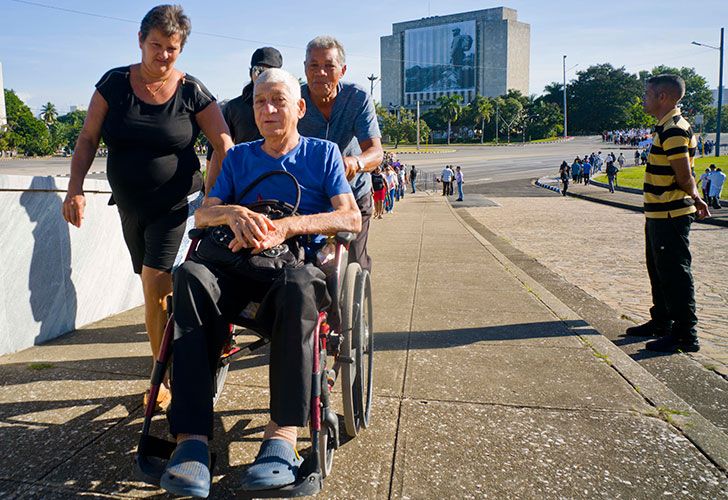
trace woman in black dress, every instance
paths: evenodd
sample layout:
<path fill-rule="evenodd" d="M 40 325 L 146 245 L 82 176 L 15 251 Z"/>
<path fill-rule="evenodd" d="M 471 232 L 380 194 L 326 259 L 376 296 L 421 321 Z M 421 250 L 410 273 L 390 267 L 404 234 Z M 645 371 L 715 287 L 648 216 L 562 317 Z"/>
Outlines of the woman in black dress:
<path fill-rule="evenodd" d="M 204 187 L 194 143 L 201 129 L 221 158 L 209 169 L 205 183 L 209 191 L 219 173 L 221 160 L 233 144 L 219 107 L 211 93 L 197 79 L 178 70 L 174 66 L 190 32 L 190 21 L 179 6 L 163 5 L 150 10 L 142 20 L 138 37 L 142 56 L 141 63 L 109 70 L 98 82 L 90 103 L 86 120 L 78 139 L 72 160 L 68 192 L 63 204 L 63 217 L 76 227 L 81 227 L 85 205 L 83 181 L 92 163 L 101 136 L 108 146 L 107 175 L 120 216 L 125 240 L 131 256 L 134 272 L 141 275 L 145 302 L 145 321 L 153 356 L 157 356 L 166 319 L 166 296 L 172 292 L 171 270 L 184 233 L 188 212 L 188 202 Z M 162 391 L 158 400 L 159 406 L 166 407 L 169 402 L 169 391 Z"/>

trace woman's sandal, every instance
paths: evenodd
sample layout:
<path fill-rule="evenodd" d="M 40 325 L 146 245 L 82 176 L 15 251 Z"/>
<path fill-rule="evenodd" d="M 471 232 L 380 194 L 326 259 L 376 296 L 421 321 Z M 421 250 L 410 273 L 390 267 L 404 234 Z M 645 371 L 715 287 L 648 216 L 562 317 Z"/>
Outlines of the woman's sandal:
<path fill-rule="evenodd" d="M 241 483 L 242 490 L 251 491 L 264 490 L 278 488 L 295 482 L 300 465 L 303 461 L 293 446 L 287 441 L 280 439 L 268 439 L 263 442 L 254 463 L 246 470 Z"/>

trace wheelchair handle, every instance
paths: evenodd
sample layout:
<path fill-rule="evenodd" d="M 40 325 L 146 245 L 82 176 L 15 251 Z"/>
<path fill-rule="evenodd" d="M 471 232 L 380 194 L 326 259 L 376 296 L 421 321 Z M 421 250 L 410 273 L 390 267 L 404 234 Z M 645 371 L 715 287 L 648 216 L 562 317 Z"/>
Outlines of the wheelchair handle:
<path fill-rule="evenodd" d="M 343 232 L 338 232 L 335 237 L 337 242 L 343 245 L 348 245 L 355 240 L 356 236 L 354 233 L 350 232 L 346 232 L 342 231 Z"/>

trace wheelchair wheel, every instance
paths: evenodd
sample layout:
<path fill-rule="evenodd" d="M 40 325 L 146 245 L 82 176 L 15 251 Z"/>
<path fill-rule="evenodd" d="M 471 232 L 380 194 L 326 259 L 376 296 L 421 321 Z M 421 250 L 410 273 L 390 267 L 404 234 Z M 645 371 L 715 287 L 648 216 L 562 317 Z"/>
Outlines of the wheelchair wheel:
<path fill-rule="evenodd" d="M 331 429 L 329 425 L 322 425 L 320 430 L 318 439 L 319 443 L 319 456 L 322 478 L 326 478 L 331 472 L 333 464 L 334 454 L 334 441 L 335 439 L 333 429 Z"/>
<path fill-rule="evenodd" d="M 357 425 L 365 429 L 369 426 L 373 393 L 373 312 L 371 294 L 371 279 L 368 271 L 364 269 L 358 278 L 355 294 L 355 304 L 359 305 L 359 312 L 355 319 L 352 341 L 356 356 L 357 372 L 354 382 L 355 414 Z"/>
<path fill-rule="evenodd" d="M 356 419 L 356 408 L 358 404 L 355 400 L 354 383 L 356 376 L 357 368 L 356 353 L 353 347 L 352 338 L 354 334 L 355 319 L 360 312 L 355 300 L 355 294 L 358 277 L 361 273 L 361 268 L 358 263 L 349 263 L 346 269 L 342 283 L 340 300 L 341 316 L 341 335 L 340 356 L 343 360 L 340 365 L 340 375 L 345 425 L 345 429 L 348 436 L 355 437 L 359 429 Z"/>

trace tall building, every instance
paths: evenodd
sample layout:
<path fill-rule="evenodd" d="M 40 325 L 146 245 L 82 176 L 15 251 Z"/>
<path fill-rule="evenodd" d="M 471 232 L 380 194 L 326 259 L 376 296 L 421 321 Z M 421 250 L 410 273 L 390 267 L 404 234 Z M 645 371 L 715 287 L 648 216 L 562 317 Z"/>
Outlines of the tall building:
<path fill-rule="evenodd" d="M 530 25 L 518 21 L 516 10 L 500 7 L 397 23 L 392 25 L 392 34 L 380 38 L 382 105 L 413 108 L 418 100 L 425 107 L 433 105 L 440 96 L 457 94 L 463 96 L 463 103 L 469 103 L 476 95 L 491 96 L 503 95 L 510 89 L 518 89 L 525 95 L 529 94 Z"/>
<path fill-rule="evenodd" d="M 5 104 L 4 89 L 3 76 L 2 69 L 2 65 L 0 62 L 0 132 L 5 128 L 7 124 L 6 103 Z"/>

